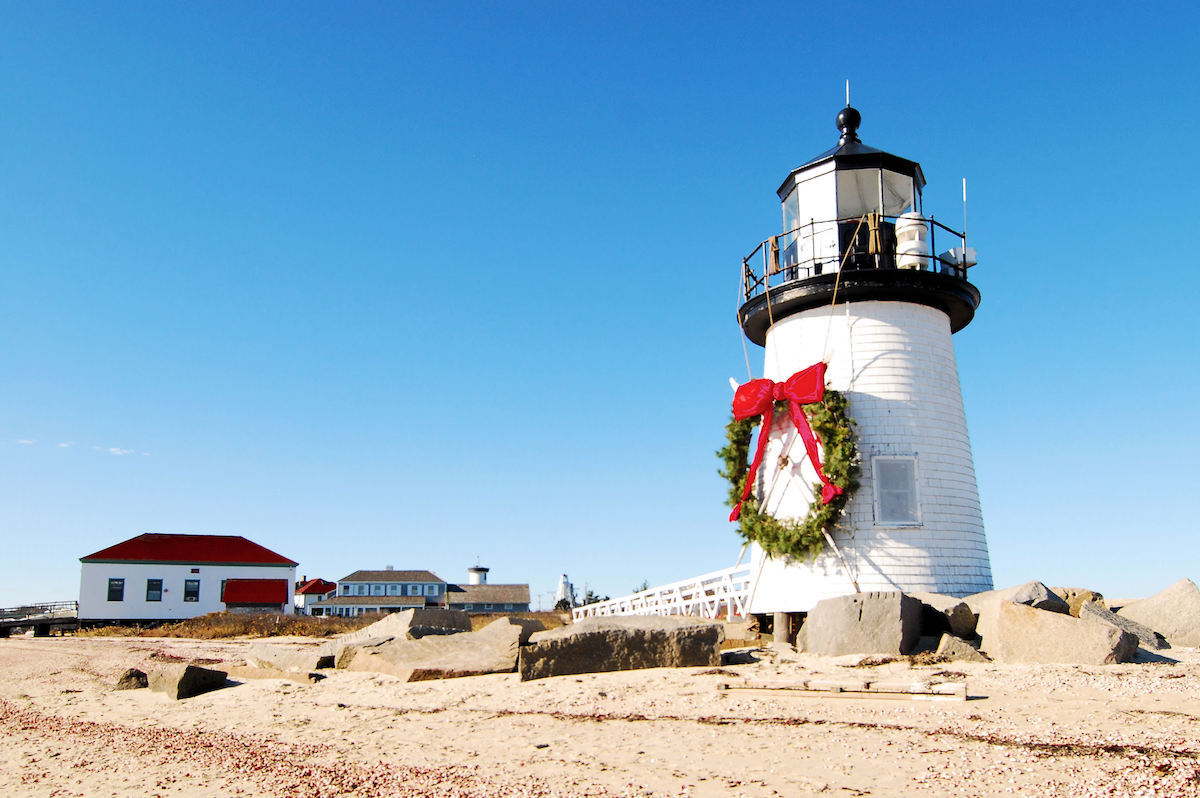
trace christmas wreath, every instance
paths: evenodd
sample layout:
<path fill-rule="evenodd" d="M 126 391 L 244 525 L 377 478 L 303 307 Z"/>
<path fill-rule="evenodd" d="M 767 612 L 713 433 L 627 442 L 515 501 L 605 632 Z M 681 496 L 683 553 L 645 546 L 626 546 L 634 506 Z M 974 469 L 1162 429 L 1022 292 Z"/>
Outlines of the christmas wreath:
<path fill-rule="evenodd" d="M 766 553 L 790 561 L 810 559 L 824 549 L 826 532 L 830 531 L 841 517 L 848 499 L 858 486 L 859 464 L 852 419 L 848 415 L 848 401 L 842 393 L 824 388 L 824 363 L 794 374 L 786 383 L 775 383 L 769 380 L 753 380 L 739 387 L 734 400 L 734 413 L 726 428 L 726 445 L 716 453 L 723 463 L 720 473 L 730 484 L 727 504 L 734 508 L 729 520 L 739 522 L 739 534 L 748 542 L 758 543 Z M 822 483 L 813 486 L 814 498 L 805 519 L 778 519 L 760 511 L 757 498 L 750 494 L 775 412 L 789 413 Z M 750 463 L 750 439 L 760 416 L 764 419 L 754 460 Z M 823 453 L 823 464 L 816 446 L 818 439 Z"/>

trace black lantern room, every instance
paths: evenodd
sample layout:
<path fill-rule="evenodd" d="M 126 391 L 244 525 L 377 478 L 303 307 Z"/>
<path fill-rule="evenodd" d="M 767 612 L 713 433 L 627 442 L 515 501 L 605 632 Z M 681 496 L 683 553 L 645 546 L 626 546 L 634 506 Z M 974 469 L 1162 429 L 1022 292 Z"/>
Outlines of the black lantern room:
<path fill-rule="evenodd" d="M 926 183 L 920 164 L 862 144 L 857 133 L 862 115 L 849 105 L 835 117 L 840 134 L 838 145 L 791 171 L 777 191 L 782 204 L 783 232 L 764 241 L 743 263 L 742 298 L 739 319 L 748 338 L 763 346 L 770 324 L 793 313 L 829 304 L 871 300 L 907 301 L 939 308 L 947 313 L 953 333 L 970 323 L 981 298 L 977 289 L 967 281 L 967 269 L 973 265 L 973 252 L 966 247 L 965 236 L 923 214 L 922 191 Z"/>

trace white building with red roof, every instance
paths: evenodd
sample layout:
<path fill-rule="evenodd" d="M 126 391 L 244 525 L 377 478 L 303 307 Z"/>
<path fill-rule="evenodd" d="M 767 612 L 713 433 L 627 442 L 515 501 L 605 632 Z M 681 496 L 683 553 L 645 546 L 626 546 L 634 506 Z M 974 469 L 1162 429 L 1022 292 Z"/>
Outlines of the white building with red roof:
<path fill-rule="evenodd" d="M 296 562 L 240 536 L 146 533 L 82 557 L 79 608 L 80 621 L 173 621 L 226 610 L 293 613 Z"/>
<path fill-rule="evenodd" d="M 300 581 L 296 584 L 294 604 L 298 614 L 310 614 L 309 610 L 312 604 L 329 599 L 336 595 L 337 589 L 337 584 L 320 578 L 309 579 L 302 577 Z"/>

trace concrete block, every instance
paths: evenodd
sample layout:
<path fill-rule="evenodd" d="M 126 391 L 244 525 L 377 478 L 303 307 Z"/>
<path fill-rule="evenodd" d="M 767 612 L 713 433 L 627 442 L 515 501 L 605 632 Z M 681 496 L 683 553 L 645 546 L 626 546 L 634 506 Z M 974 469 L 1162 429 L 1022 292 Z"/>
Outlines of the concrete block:
<path fill-rule="evenodd" d="M 992 637 L 983 639 L 983 650 L 996 661 L 1030 663 L 1109 664 L 1129 661 L 1137 650 L 1138 637 L 1107 622 L 1092 618 L 1073 618 L 1070 614 L 1050 612 L 1006 601 L 1000 604 Z"/>
<path fill-rule="evenodd" d="M 720 644 L 725 637 L 721 625 L 697 619 L 653 616 L 622 616 L 585 619 L 575 624 L 533 635 L 528 646 L 521 648 L 519 666 L 522 681 L 559 675 L 663 667 L 715 666 L 720 664 Z"/>
<path fill-rule="evenodd" d="M 227 680 L 227 672 L 209 669 L 193 665 L 171 664 L 152 671 L 148 677 L 148 686 L 152 691 L 165 693 L 174 700 L 184 699 L 223 687 Z"/>
<path fill-rule="evenodd" d="M 917 645 L 921 632 L 922 603 L 916 599 L 899 592 L 874 592 L 849 595 L 822 600 L 811 610 L 805 624 L 806 634 L 806 651 L 813 653 L 834 656 L 856 653 L 894 655 L 910 653 Z"/>
<path fill-rule="evenodd" d="M 250 667 L 265 668 L 288 672 L 307 672 L 334 667 L 334 656 L 327 646 L 306 646 L 302 648 L 280 644 L 262 643 L 252 643 L 245 658 Z"/>
<path fill-rule="evenodd" d="M 973 662 L 988 662 L 989 658 L 979 651 L 977 645 L 950 634 L 944 634 L 941 638 L 935 653 L 947 656 L 950 660 Z"/>
<path fill-rule="evenodd" d="M 501 618 L 476 632 L 465 632 L 460 634 L 427 636 L 413 640 L 396 639 L 380 645 L 356 648 L 346 667 L 351 670 L 386 673 L 408 681 L 420 681 L 497 673 L 512 672 L 516 669 L 520 647 L 535 633 L 544 628 L 540 621 L 514 618 Z"/>
<path fill-rule="evenodd" d="M 1093 618 L 1110 623 L 1136 636 L 1139 640 L 1139 645 L 1148 650 L 1159 650 L 1169 648 L 1169 644 L 1162 635 L 1139 623 L 1109 610 L 1098 603 L 1089 602 L 1082 605 L 1079 614 L 1079 618 Z"/>
<path fill-rule="evenodd" d="M 1069 606 L 1069 613 L 1076 617 L 1080 617 L 1080 612 L 1083 605 L 1090 602 L 1095 603 L 1102 607 L 1106 607 L 1104 596 L 1098 592 L 1087 588 L 1055 587 L 1051 591 L 1065 600 Z"/>
<path fill-rule="evenodd" d="M 1117 614 L 1143 625 L 1159 633 L 1173 646 L 1200 647 L 1200 591 L 1194 582 L 1186 578 L 1178 581 L 1162 591 L 1148 598 L 1131 601 L 1121 607 Z"/>

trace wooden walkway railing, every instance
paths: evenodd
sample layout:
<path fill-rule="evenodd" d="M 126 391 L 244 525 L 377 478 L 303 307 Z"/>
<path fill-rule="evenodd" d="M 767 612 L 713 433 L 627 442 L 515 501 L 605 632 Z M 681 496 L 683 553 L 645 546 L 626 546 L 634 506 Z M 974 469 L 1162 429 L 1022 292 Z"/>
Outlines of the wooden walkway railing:
<path fill-rule="evenodd" d="M 577 607 L 572 611 L 575 620 L 591 617 L 630 615 L 687 615 L 713 619 L 723 616 L 728 620 L 738 617 L 745 617 L 752 586 L 751 569 L 749 565 L 734 567 L 642 591 L 623 597 Z"/>

